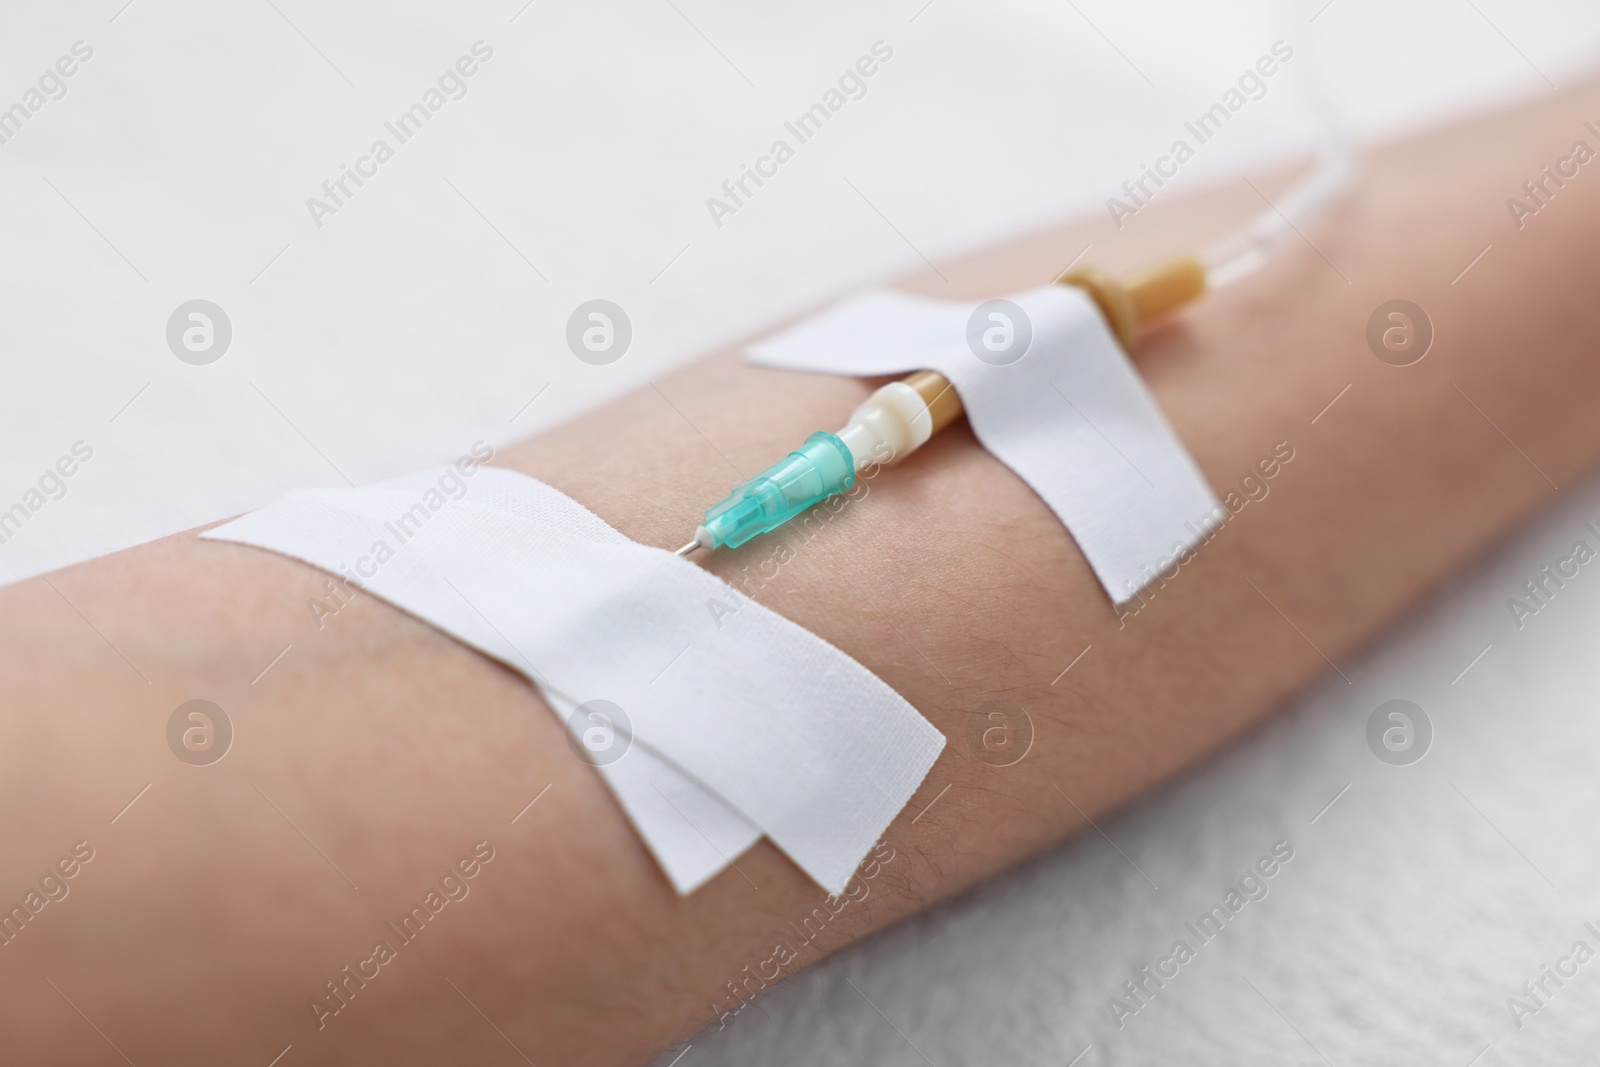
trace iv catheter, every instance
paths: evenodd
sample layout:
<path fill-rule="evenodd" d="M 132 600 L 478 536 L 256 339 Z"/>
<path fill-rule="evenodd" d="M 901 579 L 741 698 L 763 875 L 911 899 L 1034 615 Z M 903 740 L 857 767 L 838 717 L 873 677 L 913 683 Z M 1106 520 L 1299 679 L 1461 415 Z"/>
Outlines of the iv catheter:
<path fill-rule="evenodd" d="M 691 541 L 675 551 L 681 557 L 700 549 L 736 547 L 791 520 L 819 502 L 853 489 L 857 471 L 873 463 L 897 463 L 963 414 L 961 400 L 946 377 L 932 371 L 920 371 L 880 388 L 861 404 L 837 433 L 814 432 L 799 449 L 733 490 L 730 495 L 707 510 Z M 1172 313 L 1207 292 L 1231 284 L 1261 269 L 1273 252 L 1332 206 L 1350 184 L 1354 170 L 1354 152 L 1341 127 L 1328 121 L 1328 137 L 1318 152 L 1317 165 L 1278 201 L 1237 232 L 1207 249 L 1200 257 L 1178 256 L 1120 281 L 1090 267 L 1066 271 L 1055 282 L 1081 287 L 1094 301 L 1126 352 L 1133 353 L 1142 327 Z"/>
<path fill-rule="evenodd" d="M 962 402 L 949 381 L 937 372 L 920 371 L 879 388 L 853 412 L 845 426 L 835 433 L 815 431 L 798 450 L 734 489 L 728 496 L 708 509 L 693 538 L 675 553 L 684 557 L 700 548 L 735 547 L 782 525 L 823 500 L 852 490 L 857 471 L 873 463 L 897 463 L 963 414 Z M 1198 260 L 1178 256 L 1119 282 L 1092 268 L 1069 271 L 1055 281 L 1084 289 L 1091 296 L 1124 347 L 1131 353 L 1141 327 L 1182 307 L 1206 291 L 1206 270 Z"/>

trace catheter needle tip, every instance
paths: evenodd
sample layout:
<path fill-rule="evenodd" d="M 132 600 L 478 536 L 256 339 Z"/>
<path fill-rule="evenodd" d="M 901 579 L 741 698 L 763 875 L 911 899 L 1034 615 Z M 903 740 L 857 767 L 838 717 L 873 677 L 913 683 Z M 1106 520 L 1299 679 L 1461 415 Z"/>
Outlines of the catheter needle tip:
<path fill-rule="evenodd" d="M 698 540 L 694 540 L 675 551 L 675 554 L 681 557 L 686 557 L 694 551 L 702 546 Z"/>

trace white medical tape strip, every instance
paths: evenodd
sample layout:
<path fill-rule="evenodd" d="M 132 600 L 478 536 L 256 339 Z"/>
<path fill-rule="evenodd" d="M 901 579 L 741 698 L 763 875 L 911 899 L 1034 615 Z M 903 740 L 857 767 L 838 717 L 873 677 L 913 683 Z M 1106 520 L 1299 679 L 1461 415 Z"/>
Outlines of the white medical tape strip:
<path fill-rule="evenodd" d="M 860 861 L 907 802 L 944 746 L 942 734 L 874 674 L 816 635 L 742 596 L 712 574 L 666 551 L 633 543 L 573 500 L 534 479 L 495 468 L 478 469 L 457 500 L 440 491 L 447 467 L 367 488 L 302 490 L 201 536 L 271 549 L 341 575 L 357 575 L 363 588 L 531 678 L 561 712 L 599 699 L 623 709 L 633 746 L 600 770 L 676 887 L 686 893 L 728 864 L 762 833 L 830 893 L 841 893 Z"/>
<path fill-rule="evenodd" d="M 749 361 L 767 367 L 857 376 L 877 376 L 930 368 L 948 377 L 960 396 L 973 431 L 984 447 L 1033 488 L 1071 533 L 1114 603 L 1126 603 L 1176 557 L 1199 543 L 1225 513 L 1201 472 L 1170 427 L 1091 299 L 1077 287 L 1051 284 L 1007 298 L 1025 314 L 1033 339 L 1020 358 L 1003 366 L 978 359 L 968 343 L 968 324 L 979 302 L 953 302 L 891 292 L 876 292 L 852 298 L 749 348 Z"/>
<path fill-rule="evenodd" d="M 739 812 L 652 750 L 649 744 L 636 740 L 616 762 L 596 763 L 596 768 L 611 789 L 645 843 L 679 893 L 688 894 L 729 865 L 762 836 L 762 830 L 745 819 Z M 589 720 L 572 716 L 579 706 L 567 698 L 535 684 L 548 704 L 582 746 L 582 732 L 592 726 Z"/>

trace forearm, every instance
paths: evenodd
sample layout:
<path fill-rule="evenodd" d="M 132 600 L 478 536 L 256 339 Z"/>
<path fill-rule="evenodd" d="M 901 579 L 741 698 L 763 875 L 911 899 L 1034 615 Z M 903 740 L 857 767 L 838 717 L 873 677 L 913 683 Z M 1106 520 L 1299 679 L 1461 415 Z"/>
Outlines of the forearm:
<path fill-rule="evenodd" d="M 631 1063 L 732 1005 L 726 986 L 786 942 L 799 952 L 786 974 L 846 940 L 1011 864 L 1151 786 L 1243 730 L 1496 536 L 1600 458 L 1600 372 L 1588 349 L 1599 316 L 1583 266 L 1600 228 L 1600 188 L 1578 179 L 1524 232 L 1511 230 L 1503 199 L 1579 135 L 1583 103 L 1567 100 L 1379 154 L 1350 206 L 1261 276 L 1214 297 L 1140 353 L 1146 380 L 1214 486 L 1226 491 L 1283 441 L 1296 457 L 1135 615 L 1120 621 L 1065 531 L 1034 494 L 955 426 L 871 486 L 810 539 L 782 533 L 704 562 L 750 595 L 837 645 L 883 678 L 952 740 L 916 798 L 885 836 L 895 856 L 810 944 L 794 928 L 823 894 L 766 843 L 689 899 L 673 895 L 592 770 L 571 757 L 557 723 L 521 679 L 368 597 L 315 628 L 304 608 L 324 577 L 287 559 L 185 535 L 0 591 L 6 831 L 0 892 L 15 897 L 77 839 L 90 840 L 97 856 L 0 956 L 0 1029 L 35 1061 L 117 1059 L 66 998 L 136 1061 L 274 1054 L 293 1041 L 297 1060 L 512 1057 L 507 1039 L 535 1062 Z M 862 382 L 751 369 L 724 354 L 500 457 L 566 491 L 636 540 L 673 548 L 705 505 L 816 427 L 834 424 L 870 387 Z M 307 1004 L 480 839 L 496 849 L 470 891 L 319 1031 Z M 1038 283 L 1101 231 L 1051 233 L 977 259 L 921 286 L 940 295 L 996 294 Z M 1398 296 L 1425 306 L 1439 334 L 1429 358 L 1403 370 L 1378 363 L 1362 341 L 1371 309 Z M 174 706 L 200 696 L 226 708 L 238 732 L 231 754 L 213 767 L 186 767 L 168 753 L 162 729 Z M 970 713 L 992 699 L 1024 707 L 1038 735 L 1026 760 L 1000 769 L 974 758 L 965 741 Z M 1135 266 L 1173 248 L 1122 242 L 1108 266 Z M 1179 233 L 1210 218 L 1202 205 L 1156 207 Z M 1451 280 L 1491 240 L 1496 246 L 1458 285 Z M 793 555 L 779 568 L 768 561 L 780 541 Z M 181 1020 L 155 1007 L 184 1002 Z"/>

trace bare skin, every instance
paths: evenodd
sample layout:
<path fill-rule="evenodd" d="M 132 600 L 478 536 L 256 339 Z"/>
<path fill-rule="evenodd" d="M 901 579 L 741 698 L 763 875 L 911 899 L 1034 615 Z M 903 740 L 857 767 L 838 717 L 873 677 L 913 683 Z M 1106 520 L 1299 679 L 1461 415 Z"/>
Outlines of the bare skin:
<path fill-rule="evenodd" d="M 1504 200 L 1570 147 L 1600 96 L 1592 89 L 1375 153 L 1351 202 L 1270 267 L 1146 339 L 1140 364 L 1168 416 L 1218 491 L 1231 489 L 1282 441 L 1294 450 L 1265 499 L 1249 504 L 1136 614 L 1120 622 L 1072 542 L 1040 501 L 957 426 L 875 483 L 752 595 L 848 652 L 898 690 L 952 740 L 920 791 L 888 832 L 864 892 L 807 943 L 796 931 L 824 894 L 765 842 L 690 898 L 674 895 L 592 770 L 571 755 L 558 724 L 520 678 L 368 596 L 316 629 L 304 607 L 325 576 L 266 552 L 179 536 L 0 590 L 0 902 L 10 907 L 80 840 L 95 854 L 0 952 L 0 1029 L 8 1052 L 29 1063 L 268 1062 L 292 1043 L 286 1062 L 635 1064 L 739 1004 L 729 991 L 786 943 L 800 950 L 782 973 L 1037 852 L 1227 743 L 1310 679 L 1343 663 L 1410 604 L 1600 460 L 1600 366 L 1590 348 L 1600 317 L 1586 263 L 1600 226 L 1600 178 L 1578 176 L 1518 232 Z M 873 383 L 750 369 L 726 352 L 498 459 L 558 486 L 638 541 L 675 548 L 705 505 L 815 427 L 835 424 Z M 1091 240 L 1100 266 L 1121 271 L 1202 241 L 1261 205 L 1244 185 L 1190 202 L 1154 203 L 1120 234 L 1101 219 L 1024 239 L 910 284 L 935 295 L 997 295 L 1043 281 Z M 1362 340 L 1372 309 L 1399 296 L 1424 306 L 1438 331 L 1432 353 L 1407 369 L 1380 364 Z M 164 736 L 171 710 L 194 697 L 221 704 L 237 729 L 228 757 L 203 769 L 174 760 Z M 975 758 L 965 739 L 972 711 L 994 699 L 1025 707 L 1038 735 L 1026 760 L 1000 769 Z M 416 941 L 402 944 L 387 929 L 481 841 L 494 852 Z M 397 956 L 320 1026 L 310 1002 L 384 939 Z M 755 572 L 776 544 L 762 541 L 703 562 L 730 579 Z M 733 411 L 777 387 L 782 417 Z M 1458 272 L 1491 240 L 1495 248 L 1454 285 Z M 617 424 L 632 427 L 626 450 L 609 439 Z"/>

